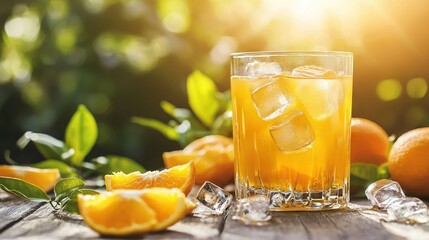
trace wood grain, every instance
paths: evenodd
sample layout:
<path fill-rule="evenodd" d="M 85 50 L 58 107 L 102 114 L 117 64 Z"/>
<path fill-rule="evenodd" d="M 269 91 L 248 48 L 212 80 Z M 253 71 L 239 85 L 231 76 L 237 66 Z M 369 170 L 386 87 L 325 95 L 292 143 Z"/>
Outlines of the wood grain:
<path fill-rule="evenodd" d="M 96 239 L 104 239 L 87 226 L 80 215 L 66 213 L 59 211 L 54 211 L 48 203 L 38 203 L 24 200 L 4 193 L 0 193 L 0 239 Z M 188 215 L 178 223 L 159 233 L 151 233 L 144 236 L 136 236 L 140 238 L 151 239 L 219 239 L 220 233 L 225 220 L 223 216 L 215 216 L 202 219 Z"/>
<path fill-rule="evenodd" d="M 44 203 L 26 201 L 14 196 L 5 193 L 0 190 L 0 233 L 6 229 L 13 226 L 13 225 L 32 213 L 42 206 Z"/>
<path fill-rule="evenodd" d="M 404 239 L 386 231 L 382 224 L 374 221 L 365 217 L 355 210 L 349 209 L 343 210 L 336 210 L 316 212 L 272 212 L 273 217 L 270 224 L 263 226 L 246 225 L 240 221 L 232 220 L 232 215 L 227 218 L 224 229 L 221 235 L 221 239 L 301 239 L 392 239 Z"/>
<path fill-rule="evenodd" d="M 262 226 L 246 225 L 239 221 L 232 220 L 232 214 L 203 218 L 188 216 L 178 223 L 170 227 L 165 231 L 157 233 L 151 233 L 144 236 L 137 236 L 137 238 L 152 239 L 259 239 L 267 240 L 272 239 L 384 239 L 404 239 L 407 231 L 412 236 L 422 236 L 419 231 L 429 232 L 429 227 L 407 226 L 398 235 L 392 234 L 400 227 L 380 223 L 379 218 L 380 213 L 370 209 L 367 199 L 353 200 L 354 205 L 361 206 L 361 208 L 316 212 L 273 212 L 273 218 L 268 225 Z M 106 239 L 90 229 L 83 221 L 79 215 L 70 214 L 53 210 L 49 204 L 28 201 L 12 196 L 0 191 L 0 239 Z M 236 206 L 231 206 L 230 211 L 231 214 Z M 368 213 L 374 215 L 368 218 Z"/>

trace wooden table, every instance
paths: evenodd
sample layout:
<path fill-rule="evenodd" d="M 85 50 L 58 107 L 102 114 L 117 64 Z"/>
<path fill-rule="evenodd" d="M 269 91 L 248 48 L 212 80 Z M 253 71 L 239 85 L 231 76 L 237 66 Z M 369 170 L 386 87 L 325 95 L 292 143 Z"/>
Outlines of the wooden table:
<path fill-rule="evenodd" d="M 350 205 L 350 209 L 319 212 L 274 212 L 271 224 L 260 226 L 246 225 L 238 221 L 232 220 L 231 214 L 206 218 L 200 218 L 188 216 L 181 221 L 162 232 L 148 234 L 138 238 L 151 239 L 263 239 L 358 239 L 364 240 L 371 239 L 406 239 L 402 236 L 408 236 L 412 239 L 429 239 L 429 225 L 416 225 L 412 226 L 394 223 L 387 223 L 379 222 L 380 218 L 385 218 L 387 214 L 372 210 L 367 199 L 354 199 Z M 54 211 L 49 204 L 45 203 L 26 201 L 0 191 L 0 239 L 104 239 L 85 225 L 81 217 L 77 215 Z M 234 209 L 233 205 L 230 212 Z"/>

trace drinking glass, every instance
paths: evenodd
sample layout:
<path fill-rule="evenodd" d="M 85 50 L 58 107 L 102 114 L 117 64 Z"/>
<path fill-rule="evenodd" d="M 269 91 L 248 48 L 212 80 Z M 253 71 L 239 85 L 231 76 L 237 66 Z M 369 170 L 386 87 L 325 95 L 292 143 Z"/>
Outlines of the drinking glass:
<path fill-rule="evenodd" d="M 232 54 L 231 71 L 231 88 L 233 115 L 233 134 L 234 144 L 236 197 L 239 199 L 260 194 L 268 196 L 270 200 L 270 209 L 274 211 L 296 211 L 337 209 L 346 207 L 349 201 L 350 165 L 350 124 L 351 118 L 353 55 L 348 52 L 294 52 L 253 52 Z"/>

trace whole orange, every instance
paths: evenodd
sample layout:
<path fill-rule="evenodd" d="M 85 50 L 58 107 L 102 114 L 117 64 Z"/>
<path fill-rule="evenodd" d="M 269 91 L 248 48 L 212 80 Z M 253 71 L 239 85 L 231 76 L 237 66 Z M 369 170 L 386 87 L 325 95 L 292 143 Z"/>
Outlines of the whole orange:
<path fill-rule="evenodd" d="M 429 175 L 429 127 L 425 127 L 412 130 L 401 135 L 392 146 L 389 158 L 389 168 L 392 179 L 398 182 L 406 193 L 413 196 L 422 197 L 429 197 L 429 189 L 428 185 Z"/>
<path fill-rule="evenodd" d="M 384 129 L 376 123 L 367 119 L 361 118 L 352 118 L 351 123 L 351 163 L 370 163 L 380 165 L 388 161 L 388 157 L 389 141 L 388 136 Z"/>

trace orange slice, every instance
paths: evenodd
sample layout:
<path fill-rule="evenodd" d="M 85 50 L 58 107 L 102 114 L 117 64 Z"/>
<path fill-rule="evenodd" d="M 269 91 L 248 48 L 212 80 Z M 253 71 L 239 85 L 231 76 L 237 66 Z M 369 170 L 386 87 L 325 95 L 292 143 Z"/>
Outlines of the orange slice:
<path fill-rule="evenodd" d="M 35 185 L 40 188 L 44 191 L 47 192 L 51 190 L 60 178 L 60 173 L 58 169 L 41 169 L 29 167 L 20 166 L 0 165 L 0 176 L 17 178 L 25 181 Z"/>
<path fill-rule="evenodd" d="M 155 231 L 159 231 L 163 230 L 181 220 L 184 216 L 195 208 L 195 204 L 188 200 L 187 200 L 185 195 L 178 189 L 153 188 L 143 190 L 142 198 L 148 205 L 151 208 L 156 212 L 156 218 L 158 222 L 152 230 Z"/>
<path fill-rule="evenodd" d="M 150 188 L 142 190 L 117 190 L 97 195 L 78 195 L 78 201 L 79 211 L 87 225 L 101 234 L 108 235 L 122 236 L 140 234 L 146 233 L 152 231 L 161 231 L 176 223 L 185 217 L 196 206 L 178 189 L 156 188 Z"/>
<path fill-rule="evenodd" d="M 154 187 L 177 188 L 187 195 L 192 189 L 195 183 L 195 168 L 193 162 L 191 162 L 181 165 L 176 166 L 172 168 L 161 171 L 149 171 L 145 173 L 135 172 L 129 174 L 125 174 L 121 172 L 117 173 L 113 173 L 113 175 L 105 175 L 105 179 L 106 189 L 109 191 L 117 189 L 142 189 Z"/>
<path fill-rule="evenodd" d="M 196 183 L 202 184 L 206 181 L 210 181 L 220 186 L 224 186 L 233 181 L 234 169 L 233 143 L 231 138 L 218 135 L 211 135 L 196 140 L 188 145 L 181 151 L 165 152 L 163 155 L 164 165 L 169 168 L 192 161 L 194 162 L 196 171 Z"/>
<path fill-rule="evenodd" d="M 79 211 L 86 224 L 95 231 L 103 235 L 124 236 L 129 235 L 140 234 L 148 232 L 157 224 L 156 213 L 142 200 L 138 191 L 126 191 L 122 192 L 109 192 L 104 194 L 94 195 L 78 195 L 78 205 Z"/>

